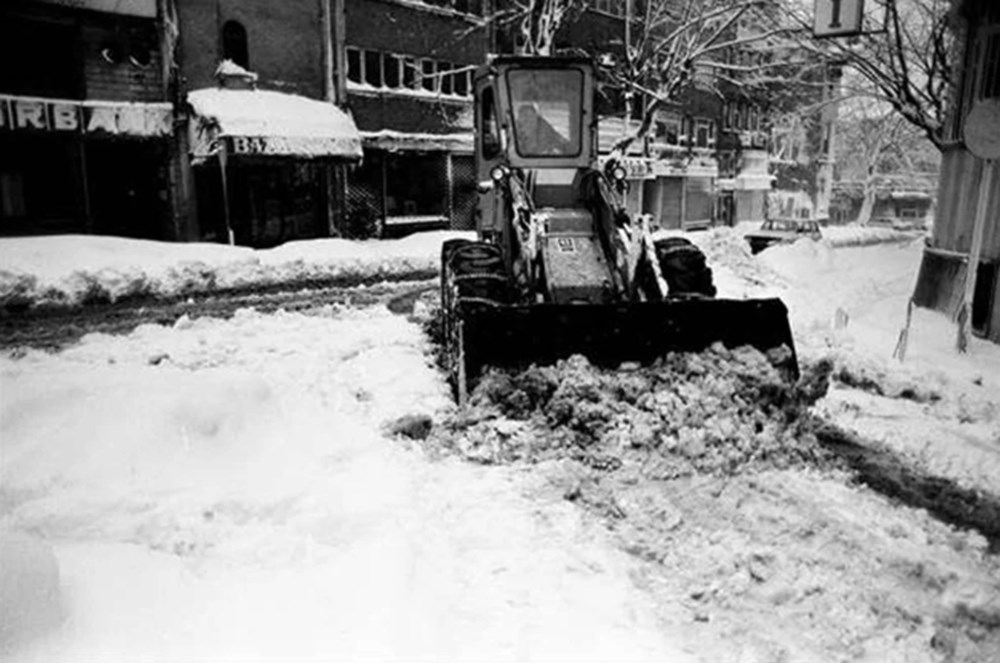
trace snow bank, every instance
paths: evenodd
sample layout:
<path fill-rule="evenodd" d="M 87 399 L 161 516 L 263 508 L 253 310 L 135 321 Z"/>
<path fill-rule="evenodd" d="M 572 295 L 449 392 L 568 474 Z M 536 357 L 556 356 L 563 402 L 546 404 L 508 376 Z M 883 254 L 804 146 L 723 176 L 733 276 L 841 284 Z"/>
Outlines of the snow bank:
<path fill-rule="evenodd" d="M 833 247 L 852 246 L 858 246 L 890 242 L 908 242 L 921 235 L 921 233 L 899 231 L 891 228 L 850 225 L 843 226 L 829 226 L 822 228 L 823 239 Z"/>
<path fill-rule="evenodd" d="M 0 306 L 25 305 L 58 305 L 69 306 L 147 296 L 170 298 L 230 289 L 254 289 L 280 284 L 293 285 L 321 281 L 352 283 L 405 278 L 436 273 L 439 268 L 439 247 L 446 238 L 467 237 L 472 234 L 440 231 L 412 235 L 398 240 L 355 241 L 340 239 L 297 241 L 264 250 L 205 243 L 172 243 L 98 236 L 70 236 L 7 238 L 0 240 Z"/>
<path fill-rule="evenodd" d="M 862 246 L 881 243 L 906 242 L 923 234 L 919 232 L 905 232 L 885 227 L 863 226 L 854 224 L 823 226 L 821 230 L 823 237 L 822 241 L 832 247 L 855 246 Z M 732 229 L 740 236 L 760 230 L 761 222 L 740 222 Z M 798 241 L 811 241 L 804 239 Z"/>

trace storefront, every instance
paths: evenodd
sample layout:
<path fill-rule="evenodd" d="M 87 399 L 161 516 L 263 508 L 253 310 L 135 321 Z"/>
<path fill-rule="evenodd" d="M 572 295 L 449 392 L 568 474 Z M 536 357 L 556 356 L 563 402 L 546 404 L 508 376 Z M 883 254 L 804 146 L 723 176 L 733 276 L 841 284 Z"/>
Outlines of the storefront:
<path fill-rule="evenodd" d="M 343 185 L 345 164 L 358 162 L 362 155 L 361 138 L 351 118 L 333 104 L 290 94 L 254 89 L 210 88 L 189 92 L 191 146 L 200 233 L 200 239 L 258 247 L 273 246 L 290 240 L 335 236 L 344 204 Z"/>
<path fill-rule="evenodd" d="M 349 176 L 348 201 L 349 214 L 360 225 L 371 225 L 383 236 L 396 236 L 416 230 L 440 228 L 473 229 L 476 199 L 472 133 L 440 134 L 412 134 L 385 130 L 377 132 L 362 132 L 364 143 L 364 159 L 361 166 L 352 170 Z"/>
<path fill-rule="evenodd" d="M 70 100 L 0 94 L 0 235 L 75 233 L 91 233 L 155 239 L 171 239 L 168 174 L 170 141 L 173 135 L 173 106 L 168 103 L 150 103 Z"/>
<path fill-rule="evenodd" d="M 645 181 L 644 212 L 651 215 L 656 226 L 666 229 L 692 229 L 709 227 L 714 223 L 718 163 L 711 157 L 695 157 L 671 160 L 659 159 L 653 162 L 652 172 L 655 178 Z"/>

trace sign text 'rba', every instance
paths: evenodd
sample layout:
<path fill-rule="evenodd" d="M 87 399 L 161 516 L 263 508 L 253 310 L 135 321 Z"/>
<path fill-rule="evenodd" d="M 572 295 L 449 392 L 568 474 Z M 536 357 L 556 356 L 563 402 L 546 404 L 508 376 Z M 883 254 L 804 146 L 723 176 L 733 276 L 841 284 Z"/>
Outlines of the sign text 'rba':
<path fill-rule="evenodd" d="M 109 102 L 81 102 L 9 96 L 0 96 L 0 131 L 19 131 L 78 132 L 147 137 L 168 136 L 172 134 L 172 109 L 170 104 L 113 103 Z"/>

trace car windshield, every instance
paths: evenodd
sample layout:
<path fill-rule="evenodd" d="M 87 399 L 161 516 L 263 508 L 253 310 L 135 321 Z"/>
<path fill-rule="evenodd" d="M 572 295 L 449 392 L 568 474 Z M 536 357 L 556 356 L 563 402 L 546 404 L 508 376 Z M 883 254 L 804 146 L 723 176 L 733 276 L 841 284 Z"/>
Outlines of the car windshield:
<path fill-rule="evenodd" d="M 783 219 L 773 219 L 765 222 L 763 228 L 764 230 L 783 231 L 795 231 L 797 226 L 796 222 Z"/>
<path fill-rule="evenodd" d="M 507 77 L 512 108 L 514 112 L 515 138 L 518 153 L 524 156 L 578 156 L 581 151 L 581 123 L 583 84 L 583 74 L 576 70 L 515 69 L 508 72 Z"/>

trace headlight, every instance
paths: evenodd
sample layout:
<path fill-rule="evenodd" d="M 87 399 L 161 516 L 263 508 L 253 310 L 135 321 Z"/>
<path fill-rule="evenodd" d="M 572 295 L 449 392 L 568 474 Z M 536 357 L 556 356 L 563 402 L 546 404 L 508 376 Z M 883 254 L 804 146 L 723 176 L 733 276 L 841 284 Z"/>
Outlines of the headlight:
<path fill-rule="evenodd" d="M 501 165 L 497 165 L 492 168 L 490 172 L 490 177 L 494 182 L 498 183 L 507 177 L 509 171 L 505 166 Z"/>
<path fill-rule="evenodd" d="M 627 177 L 627 172 L 625 168 L 620 165 L 616 165 L 612 170 L 612 176 L 615 181 L 620 182 L 624 181 Z"/>

